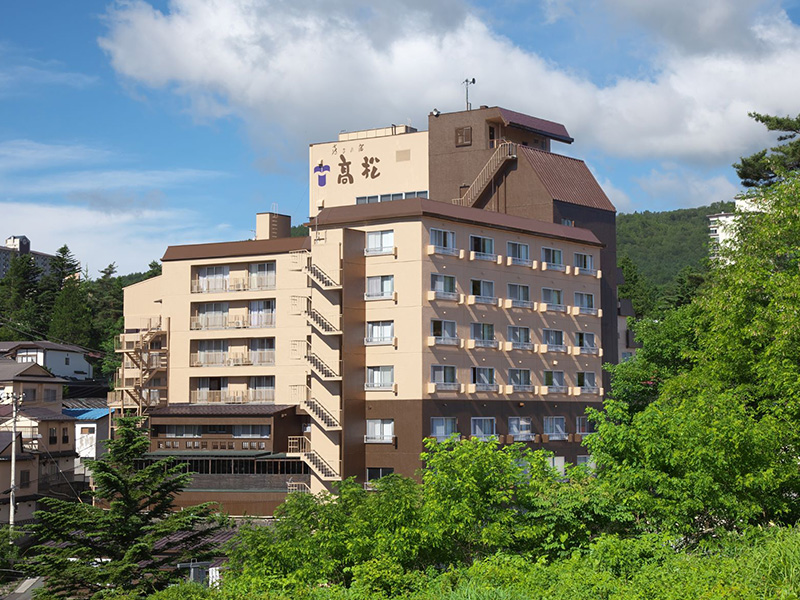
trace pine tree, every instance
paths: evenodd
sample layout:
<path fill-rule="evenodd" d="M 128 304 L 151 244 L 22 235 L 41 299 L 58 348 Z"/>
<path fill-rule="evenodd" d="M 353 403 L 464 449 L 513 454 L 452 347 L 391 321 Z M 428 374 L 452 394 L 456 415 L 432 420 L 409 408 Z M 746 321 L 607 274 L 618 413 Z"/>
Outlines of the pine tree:
<path fill-rule="evenodd" d="M 800 138 L 797 137 L 800 132 L 800 113 L 796 118 L 786 117 L 778 117 L 751 112 L 749 116 L 766 126 L 769 131 L 784 132 L 778 138 L 778 142 L 787 142 L 771 148 L 762 150 L 748 157 L 742 157 L 739 163 L 733 165 L 744 186 L 751 187 L 770 185 L 777 180 L 781 171 L 794 171 L 800 169 Z"/>
<path fill-rule="evenodd" d="M 213 502 L 176 511 L 174 498 L 192 479 L 181 464 L 165 458 L 148 464 L 144 458 L 149 446 L 148 436 L 139 419 L 122 418 L 117 421 L 115 438 L 107 442 L 108 452 L 98 461 L 87 461 L 96 485 L 93 496 L 103 507 L 87 503 L 75 503 L 53 498 L 42 499 L 46 509 L 35 513 L 39 523 L 34 527 L 39 545 L 32 550 L 28 564 L 35 573 L 45 577 L 47 590 L 59 598 L 89 598 L 99 592 L 122 590 L 142 594 L 149 594 L 182 579 L 182 574 L 174 569 L 176 563 L 210 559 L 216 549 L 209 539 L 229 523 L 217 514 Z"/>
<path fill-rule="evenodd" d="M 91 315 L 87 303 L 88 298 L 84 284 L 73 278 L 68 278 L 64 283 L 62 288 L 56 296 L 52 312 L 48 334 L 48 338 L 54 341 L 69 343 L 88 348 L 91 342 Z"/>
<path fill-rule="evenodd" d="M 38 339 L 36 332 L 42 332 L 44 324 L 44 313 L 41 309 L 39 278 L 42 270 L 36 266 L 32 256 L 28 254 L 13 256 L 5 276 L 0 282 L 0 340 L 23 340 Z"/>

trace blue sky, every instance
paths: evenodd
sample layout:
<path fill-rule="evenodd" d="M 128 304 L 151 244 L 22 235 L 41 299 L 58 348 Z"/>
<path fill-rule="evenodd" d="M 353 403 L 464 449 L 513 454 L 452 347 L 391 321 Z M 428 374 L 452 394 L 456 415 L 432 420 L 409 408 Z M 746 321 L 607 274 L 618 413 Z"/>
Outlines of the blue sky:
<path fill-rule="evenodd" d="M 143 269 L 170 244 L 250 238 L 256 212 L 276 208 L 300 223 L 307 217 L 306 151 L 309 143 L 334 139 L 339 131 L 406 123 L 424 128 L 429 110 L 461 110 L 464 100 L 463 79 L 477 78 L 469 93 L 472 103 L 502 106 L 564 123 L 576 142 L 556 150 L 585 160 L 620 212 L 674 209 L 731 199 L 740 189 L 730 163 L 776 140 L 746 116 L 748 111 L 795 116 L 800 112 L 800 11 L 798 0 L 715 0 L 693 1 L 613 0 L 396 0 L 392 2 L 225 0 L 100 1 L 50 2 L 4 2 L 0 8 L 0 237 L 25 233 L 36 250 L 51 252 L 66 242 L 93 275 L 113 260 L 124 273 Z"/>

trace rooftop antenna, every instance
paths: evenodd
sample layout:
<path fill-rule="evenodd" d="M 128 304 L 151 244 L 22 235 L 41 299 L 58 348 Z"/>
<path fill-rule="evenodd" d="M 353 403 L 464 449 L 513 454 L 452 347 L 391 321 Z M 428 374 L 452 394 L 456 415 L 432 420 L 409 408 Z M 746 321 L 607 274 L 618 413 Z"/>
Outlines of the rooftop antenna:
<path fill-rule="evenodd" d="M 475 78 L 470 79 L 468 78 L 461 82 L 465 85 L 466 101 L 466 110 L 471 110 L 471 105 L 469 101 L 469 85 L 474 85 L 476 82 Z"/>

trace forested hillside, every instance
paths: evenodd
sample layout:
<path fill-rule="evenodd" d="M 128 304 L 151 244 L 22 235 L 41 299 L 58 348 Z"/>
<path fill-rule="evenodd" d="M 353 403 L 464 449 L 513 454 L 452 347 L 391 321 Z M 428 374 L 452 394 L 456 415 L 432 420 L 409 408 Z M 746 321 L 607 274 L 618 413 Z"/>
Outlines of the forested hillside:
<path fill-rule="evenodd" d="M 669 285 L 686 266 L 698 268 L 707 256 L 708 232 L 708 215 L 716 213 L 733 211 L 734 202 L 718 202 L 709 206 L 661 212 L 644 211 L 617 215 L 617 246 L 618 256 L 628 256 L 649 283 L 660 287 Z"/>

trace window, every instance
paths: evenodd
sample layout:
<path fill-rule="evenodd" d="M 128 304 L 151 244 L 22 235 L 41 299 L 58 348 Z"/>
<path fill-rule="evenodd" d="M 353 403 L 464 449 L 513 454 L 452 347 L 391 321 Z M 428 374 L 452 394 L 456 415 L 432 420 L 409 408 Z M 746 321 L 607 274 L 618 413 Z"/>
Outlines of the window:
<path fill-rule="evenodd" d="M 220 329 L 228 327 L 228 311 L 229 307 L 227 302 L 217 302 L 215 303 L 204 303 L 197 305 L 197 313 L 191 320 L 191 329 Z"/>
<path fill-rule="evenodd" d="M 65 355 L 64 360 L 64 364 L 66 365 L 70 365 L 70 357 L 69 355 Z"/>
<path fill-rule="evenodd" d="M 472 382 L 476 387 L 476 391 L 497 391 L 497 386 L 495 382 L 495 369 L 490 367 L 472 367 Z"/>
<path fill-rule="evenodd" d="M 547 306 L 547 310 L 564 311 L 567 309 L 563 304 L 563 296 L 561 290 L 548 288 L 542 288 L 542 300 Z"/>
<path fill-rule="evenodd" d="M 549 393 L 562 393 L 566 391 L 566 387 L 564 383 L 564 375 L 563 371 L 544 371 L 543 381 L 545 386 L 547 386 Z"/>
<path fill-rule="evenodd" d="M 525 266 L 531 266 L 532 264 L 530 257 L 529 244 L 508 241 L 507 244 L 507 253 L 511 260 L 511 264 Z"/>
<path fill-rule="evenodd" d="M 597 314 L 597 310 L 594 306 L 594 295 L 590 293 L 575 292 L 575 304 L 579 309 L 580 314 Z"/>
<path fill-rule="evenodd" d="M 45 402 L 55 402 L 57 399 L 57 391 L 54 389 L 43 389 L 43 398 Z"/>
<path fill-rule="evenodd" d="M 451 365 L 431 365 L 431 382 L 435 384 L 437 391 L 456 391 L 460 388 L 457 382 L 457 376 L 456 367 Z"/>
<path fill-rule="evenodd" d="M 532 419 L 529 417 L 509 417 L 508 424 L 508 434 L 514 437 L 514 441 L 529 441 L 533 440 Z"/>
<path fill-rule="evenodd" d="M 394 275 L 383 275 L 381 276 L 373 276 L 367 277 L 367 286 L 365 296 L 365 300 L 370 300 L 389 299 L 393 298 L 394 286 Z"/>
<path fill-rule="evenodd" d="M 23 388 L 23 392 L 24 400 L 30 402 L 35 402 L 37 399 L 37 388 Z"/>
<path fill-rule="evenodd" d="M 164 432 L 166 437 L 176 438 L 193 437 L 201 437 L 201 425 L 191 425 L 173 424 L 173 425 L 164 425 Z"/>
<path fill-rule="evenodd" d="M 435 320 L 431 320 L 431 336 L 435 338 L 435 343 L 445 345 L 458 345 L 457 329 L 456 322 L 447 320 Z"/>
<path fill-rule="evenodd" d="M 228 290 L 229 266 L 217 265 L 215 266 L 207 266 L 198 268 L 197 273 L 197 277 L 193 282 L 192 291 L 196 293 L 202 293 L 223 292 Z"/>
<path fill-rule="evenodd" d="M 513 386 L 514 391 L 533 391 L 533 387 L 531 384 L 531 377 L 529 369 L 509 369 L 509 384 Z"/>
<path fill-rule="evenodd" d="M 494 281 L 472 279 L 470 288 L 471 292 L 475 299 L 475 302 L 493 304 L 497 301 L 494 295 Z"/>
<path fill-rule="evenodd" d="M 20 470 L 20 482 L 19 486 L 24 489 L 30 487 L 30 470 Z"/>
<path fill-rule="evenodd" d="M 581 253 L 574 253 L 574 266 L 579 269 L 579 273 L 584 274 L 596 275 L 596 271 L 594 265 L 593 255 Z"/>
<path fill-rule="evenodd" d="M 386 231 L 367 232 L 367 244 L 364 253 L 366 255 L 374 255 L 393 254 L 394 250 L 394 239 L 393 230 L 384 230 Z"/>
<path fill-rule="evenodd" d="M 431 417 L 431 436 L 435 437 L 438 441 L 442 441 L 457 433 L 457 419 L 453 417 Z"/>
<path fill-rule="evenodd" d="M 193 400 L 199 402 L 218 402 L 228 398 L 228 377 L 201 377 L 197 379 L 197 390 L 192 392 Z"/>
<path fill-rule="evenodd" d="M 470 146 L 472 143 L 472 130 L 471 126 L 455 128 L 455 143 L 456 147 Z"/>
<path fill-rule="evenodd" d="M 512 302 L 512 306 L 517 307 L 530 308 L 534 305 L 530 300 L 530 289 L 528 285 L 512 283 L 507 284 L 508 292 L 508 297 Z"/>
<path fill-rule="evenodd" d="M 62 444 L 69 444 L 70 439 L 69 434 L 69 428 L 67 427 L 62 427 Z"/>
<path fill-rule="evenodd" d="M 563 271 L 564 269 L 562 251 L 558 249 L 550 248 L 542 248 L 541 253 L 541 258 L 542 262 L 546 263 L 548 269 Z"/>
<path fill-rule="evenodd" d="M 232 430 L 232 434 L 234 438 L 269 438 L 271 435 L 271 424 L 242 424 L 240 425 L 233 425 Z"/>
<path fill-rule="evenodd" d="M 269 262 L 255 263 L 249 265 L 249 289 L 254 290 L 261 290 L 274 289 L 276 286 L 276 264 L 274 260 Z"/>
<path fill-rule="evenodd" d="M 35 363 L 37 356 L 37 349 L 18 349 L 16 357 L 16 361 L 19 363 Z"/>
<path fill-rule="evenodd" d="M 495 435 L 495 418 L 491 417 L 473 417 L 471 420 L 471 435 L 485 441 L 490 437 Z"/>
<path fill-rule="evenodd" d="M 576 465 L 578 466 L 585 465 L 589 467 L 594 467 L 591 455 L 578 455 L 576 458 Z"/>
<path fill-rule="evenodd" d="M 223 365 L 228 357 L 228 344 L 227 340 L 199 340 L 197 348 L 198 352 L 192 359 L 192 366 Z"/>
<path fill-rule="evenodd" d="M 50 445 L 54 445 L 57 444 L 58 440 L 57 435 L 57 429 L 54 427 L 50 427 L 49 430 L 48 441 Z"/>
<path fill-rule="evenodd" d="M 459 299 L 456 289 L 456 277 L 449 275 L 444 275 L 436 273 L 431 273 L 431 290 L 435 292 L 435 297 L 438 299 L 455 300 Z"/>
<path fill-rule="evenodd" d="M 254 300 L 249 302 L 249 326 L 254 328 L 275 327 L 275 312 L 276 304 L 274 299 L 266 300 Z"/>
<path fill-rule="evenodd" d="M 533 348 L 533 345 L 530 341 L 530 330 L 528 327 L 514 326 L 509 326 L 507 331 L 508 341 L 510 341 L 513 349 L 524 349 L 528 350 Z"/>
<path fill-rule="evenodd" d="M 275 338 L 270 337 L 268 338 L 254 338 L 250 340 L 249 347 L 249 354 L 250 362 L 254 365 L 259 365 L 274 364 L 275 358 Z M 235 362 L 235 357 L 231 357 L 233 358 Z"/>
<path fill-rule="evenodd" d="M 367 419 L 366 424 L 366 428 L 365 443 L 392 443 L 394 436 L 394 419 Z"/>
<path fill-rule="evenodd" d="M 577 416 L 576 419 L 576 433 L 583 435 L 588 435 L 594 432 L 593 423 L 592 423 L 587 416 Z"/>
<path fill-rule="evenodd" d="M 365 390 L 392 390 L 394 383 L 394 366 L 369 366 L 367 369 L 367 377 L 365 385 Z"/>
<path fill-rule="evenodd" d="M 474 345 L 477 347 L 497 347 L 494 330 L 494 325 L 487 323 L 471 323 L 470 332 L 471 339 L 474 340 Z"/>
<path fill-rule="evenodd" d="M 446 230 L 436 229 L 431 229 L 430 234 L 430 242 L 437 254 L 457 255 L 458 251 L 456 247 L 455 232 Z"/>
<path fill-rule="evenodd" d="M 365 343 L 367 345 L 390 345 L 394 343 L 394 326 L 393 321 L 367 321 Z"/>
<path fill-rule="evenodd" d="M 496 256 L 494 253 L 494 238 L 472 235 L 470 237 L 470 250 L 475 253 L 475 259 L 492 261 L 496 260 Z"/>
<path fill-rule="evenodd" d="M 555 352 L 566 352 L 566 347 L 564 344 L 564 338 L 563 331 L 548 329 L 544 329 L 542 333 L 542 342 L 547 345 L 547 350 Z"/>
<path fill-rule="evenodd" d="M 80 434 L 83 435 L 93 435 L 95 432 L 95 428 L 91 426 L 84 426 L 80 427 Z"/>
<path fill-rule="evenodd" d="M 544 426 L 543 433 L 549 436 L 550 440 L 566 440 L 567 436 L 565 428 L 565 417 L 561 416 L 546 416 L 544 419 Z"/>
<path fill-rule="evenodd" d="M 595 374 L 594 372 L 578 372 L 576 375 L 576 384 L 580 387 L 582 391 L 588 392 L 592 392 L 597 391 L 598 387 L 597 389 Z"/>
<path fill-rule="evenodd" d="M 575 332 L 575 345 L 580 348 L 582 354 L 592 354 L 597 353 L 597 350 L 595 342 L 595 334 L 586 332 Z"/>
<path fill-rule="evenodd" d="M 274 401 L 275 395 L 275 375 L 268 375 L 266 376 L 251 376 L 249 382 L 248 401 L 259 402 L 269 402 Z"/>
<path fill-rule="evenodd" d="M 574 220 L 563 218 L 562 217 L 561 224 L 563 225 L 572 227 L 576 226 Z"/>
<path fill-rule="evenodd" d="M 390 467 L 367 467 L 367 481 L 374 481 L 391 474 L 395 471 Z"/>

